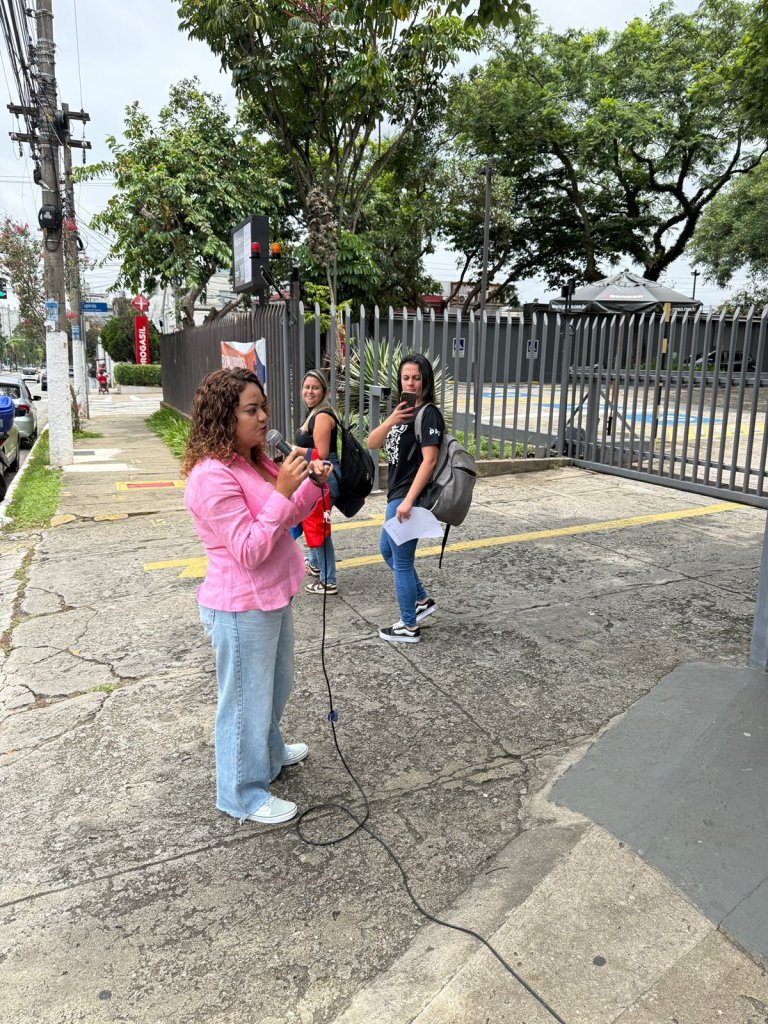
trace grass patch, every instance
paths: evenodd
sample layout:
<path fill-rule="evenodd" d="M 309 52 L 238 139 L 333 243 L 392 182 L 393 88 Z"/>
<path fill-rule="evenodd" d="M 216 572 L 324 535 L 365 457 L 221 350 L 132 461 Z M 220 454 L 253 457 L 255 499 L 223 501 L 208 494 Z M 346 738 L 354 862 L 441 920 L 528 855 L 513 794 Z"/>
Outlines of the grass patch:
<path fill-rule="evenodd" d="M 73 433 L 73 437 L 75 441 L 83 439 L 97 439 L 103 437 L 103 433 L 81 430 L 75 430 Z"/>
<path fill-rule="evenodd" d="M 96 686 L 81 692 L 86 693 L 92 693 L 101 692 L 109 694 L 118 689 L 120 685 L 119 683 L 113 683 L 111 684 L 104 684 Z"/>
<path fill-rule="evenodd" d="M 480 437 L 480 455 L 477 454 L 477 440 L 475 435 L 469 435 L 467 443 L 465 443 L 463 431 L 456 431 L 454 435 L 458 441 L 476 459 L 501 458 L 526 457 L 534 450 L 518 442 L 515 446 L 514 456 L 512 442 L 505 442 L 502 454 L 500 442 L 494 440 L 490 451 L 487 437 Z"/>
<path fill-rule="evenodd" d="M 190 421 L 174 410 L 167 408 L 163 408 L 150 415 L 145 421 L 148 428 L 158 435 L 176 458 L 181 459 L 185 449 L 189 433 Z"/>
<path fill-rule="evenodd" d="M 5 532 L 20 529 L 47 526 L 57 511 L 60 493 L 62 470 L 49 467 L 49 440 L 47 430 L 40 438 L 28 458 L 24 474 L 17 487 L 6 513 L 11 522 L 4 527 Z"/>

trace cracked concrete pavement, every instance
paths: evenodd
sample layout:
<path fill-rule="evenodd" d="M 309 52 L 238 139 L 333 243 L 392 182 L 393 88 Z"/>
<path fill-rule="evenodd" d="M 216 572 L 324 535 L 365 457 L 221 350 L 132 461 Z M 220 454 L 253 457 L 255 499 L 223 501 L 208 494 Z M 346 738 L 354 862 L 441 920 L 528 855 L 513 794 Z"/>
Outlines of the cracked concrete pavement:
<path fill-rule="evenodd" d="M 201 552 L 178 487 L 175 461 L 127 401 L 92 420 L 100 439 L 79 442 L 90 469 L 66 474 L 57 527 L 0 536 L 0 757 L 4 827 L 0 836 L 0 1020 L 3 1024 L 129 1022 L 133 1024 L 314 1024 L 321 1021 L 537 1024 L 555 1019 L 474 939 L 426 922 L 407 899 L 397 869 L 365 833 L 325 849 L 303 843 L 293 827 L 241 826 L 214 810 L 213 725 L 216 692 L 212 657 L 196 616 L 194 572 Z M 370 826 L 400 857 L 418 901 L 432 913 L 481 932 L 568 1023 L 657 1022 L 752 1024 L 768 1021 L 768 987 L 762 933 L 740 947 L 673 874 L 619 834 L 625 819 L 607 814 L 611 800 L 599 762 L 600 810 L 583 810 L 592 790 L 575 775 L 632 714 L 646 714 L 660 683 L 688 662 L 723 677 L 713 699 L 745 670 L 765 515 L 750 508 L 570 468 L 481 479 L 471 514 L 439 571 L 433 555 L 417 565 L 438 605 L 419 646 L 389 647 L 376 638 L 376 627 L 397 618 L 393 585 L 376 551 L 384 498 L 373 496 L 355 521 L 334 520 L 340 594 L 327 602 L 325 659 L 337 707 L 339 744 L 370 800 Z M 285 716 L 286 737 L 310 743 L 310 759 L 284 772 L 273 788 L 306 807 L 338 800 L 359 812 L 360 800 L 334 749 L 320 659 L 322 602 L 303 591 L 296 599 L 296 686 Z M 322 839 L 349 830 L 349 819 L 328 812 L 305 828 Z M 746 782 L 755 787 L 765 778 L 765 758 Z M 579 797 L 551 794 L 562 777 Z M 764 787 L 755 796 L 766 833 Z"/>

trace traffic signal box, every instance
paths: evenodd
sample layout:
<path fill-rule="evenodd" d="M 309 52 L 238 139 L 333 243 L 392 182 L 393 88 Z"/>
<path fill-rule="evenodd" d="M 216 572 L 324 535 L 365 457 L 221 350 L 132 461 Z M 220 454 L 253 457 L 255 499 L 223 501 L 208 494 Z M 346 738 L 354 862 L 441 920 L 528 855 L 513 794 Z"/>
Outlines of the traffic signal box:
<path fill-rule="evenodd" d="M 269 219 L 265 216 L 251 216 L 251 248 L 252 280 L 254 290 L 261 291 L 269 286 L 261 272 L 263 268 L 269 272 L 269 255 L 270 251 L 269 234 Z"/>
<path fill-rule="evenodd" d="M 6 300 L 8 296 L 7 289 L 7 282 L 5 278 L 0 278 L 0 300 Z"/>

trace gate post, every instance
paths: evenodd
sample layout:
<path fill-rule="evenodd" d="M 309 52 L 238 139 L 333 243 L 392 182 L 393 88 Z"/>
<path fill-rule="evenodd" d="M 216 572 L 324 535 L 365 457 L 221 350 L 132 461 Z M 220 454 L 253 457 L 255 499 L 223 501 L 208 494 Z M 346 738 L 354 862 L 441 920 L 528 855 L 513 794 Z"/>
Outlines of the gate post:
<path fill-rule="evenodd" d="M 767 514 L 761 561 L 757 596 L 749 658 L 749 666 L 764 671 L 768 670 L 768 516 Z"/>

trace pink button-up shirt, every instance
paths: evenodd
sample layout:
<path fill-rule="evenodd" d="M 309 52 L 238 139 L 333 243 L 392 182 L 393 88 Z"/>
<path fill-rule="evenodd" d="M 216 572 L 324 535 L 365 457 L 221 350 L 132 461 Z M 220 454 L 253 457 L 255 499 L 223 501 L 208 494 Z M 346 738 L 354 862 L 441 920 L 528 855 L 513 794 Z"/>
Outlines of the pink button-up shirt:
<path fill-rule="evenodd" d="M 288 530 L 307 516 L 320 498 L 320 490 L 311 480 L 304 481 L 290 499 L 280 494 L 239 455 L 228 465 L 215 458 L 206 458 L 195 465 L 188 476 L 184 499 L 208 558 L 206 577 L 197 592 L 198 602 L 205 607 L 221 611 L 274 610 L 285 606 L 298 591 L 305 572 L 303 556 Z M 276 478 L 279 468 L 265 456 L 261 464 Z"/>

